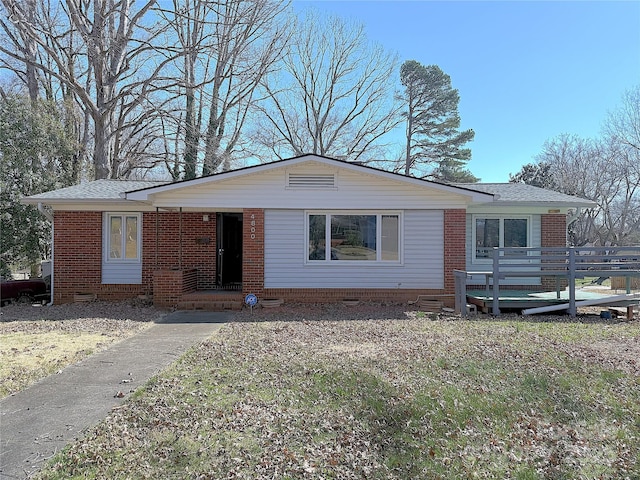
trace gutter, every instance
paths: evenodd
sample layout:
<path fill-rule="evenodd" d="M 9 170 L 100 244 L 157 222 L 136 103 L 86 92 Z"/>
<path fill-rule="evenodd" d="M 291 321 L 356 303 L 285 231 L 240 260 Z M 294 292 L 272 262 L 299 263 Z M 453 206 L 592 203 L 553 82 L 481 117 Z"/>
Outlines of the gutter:
<path fill-rule="evenodd" d="M 54 297 L 54 227 L 54 219 L 53 215 L 44 209 L 43 205 L 39 202 L 37 205 L 37 210 L 51 222 L 51 253 L 50 257 L 51 267 L 50 295 L 50 300 L 47 306 L 52 306 Z"/>

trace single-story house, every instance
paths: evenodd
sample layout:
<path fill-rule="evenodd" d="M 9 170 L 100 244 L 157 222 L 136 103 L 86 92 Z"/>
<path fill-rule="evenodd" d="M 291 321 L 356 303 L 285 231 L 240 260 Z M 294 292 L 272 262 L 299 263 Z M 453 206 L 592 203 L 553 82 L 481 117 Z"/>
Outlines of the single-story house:
<path fill-rule="evenodd" d="M 228 298 L 237 300 L 247 294 L 298 302 L 331 302 L 345 299 L 407 301 L 424 294 L 454 299 L 454 269 L 477 270 L 491 262 L 481 247 L 510 246 L 566 246 L 568 213 L 594 206 L 590 201 L 522 184 L 447 184 L 414 178 L 353 163 L 311 154 L 179 182 L 99 180 L 23 198 L 24 203 L 47 205 L 53 210 L 53 303 L 72 302 L 76 294 L 93 294 L 100 299 L 125 299 L 148 294 L 161 307 L 179 306 L 200 292 L 227 292 Z"/>

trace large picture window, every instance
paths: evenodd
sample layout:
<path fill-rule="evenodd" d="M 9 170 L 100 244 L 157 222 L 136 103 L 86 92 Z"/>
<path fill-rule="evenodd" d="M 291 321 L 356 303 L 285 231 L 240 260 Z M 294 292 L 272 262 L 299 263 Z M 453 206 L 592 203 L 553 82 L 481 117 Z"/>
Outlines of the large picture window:
<path fill-rule="evenodd" d="M 500 218 L 494 217 L 474 216 L 473 232 L 475 249 L 474 250 L 474 259 L 481 260 L 489 260 L 493 257 L 492 249 L 495 247 L 526 247 L 530 246 L 530 223 L 528 217 L 514 218 Z M 505 252 L 505 256 L 520 254 L 523 252 L 515 251 L 510 252 Z"/>
<path fill-rule="evenodd" d="M 307 215 L 307 225 L 308 243 L 307 258 L 308 262 L 400 262 L 400 214 L 378 214 L 364 213 L 362 214 L 312 213 Z"/>
<path fill-rule="evenodd" d="M 136 214 L 108 214 L 106 219 L 107 239 L 107 261 L 138 261 L 140 257 L 140 216 Z"/>

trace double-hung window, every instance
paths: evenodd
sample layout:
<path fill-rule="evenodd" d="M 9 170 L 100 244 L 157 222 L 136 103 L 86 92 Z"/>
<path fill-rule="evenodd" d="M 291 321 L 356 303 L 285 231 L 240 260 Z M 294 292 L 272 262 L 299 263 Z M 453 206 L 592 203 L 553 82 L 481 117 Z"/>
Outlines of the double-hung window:
<path fill-rule="evenodd" d="M 140 245 L 141 241 L 140 214 L 110 213 L 106 215 L 106 239 L 107 243 L 106 248 L 106 262 L 113 262 L 124 261 L 131 262 L 136 262 L 140 260 Z"/>
<path fill-rule="evenodd" d="M 306 232 L 307 242 L 306 257 L 307 263 L 358 262 L 364 263 L 371 262 L 379 262 L 400 263 L 401 256 L 400 247 L 401 217 L 399 213 L 336 213 L 315 212 L 307 214 L 307 227 Z"/>
<path fill-rule="evenodd" d="M 478 215 L 474 215 L 473 220 L 474 260 L 484 261 L 489 260 L 493 257 L 492 249 L 495 247 L 530 247 L 530 217 L 497 217 Z M 504 253 L 505 258 L 511 255 L 521 255 L 523 251 L 512 250 Z"/>

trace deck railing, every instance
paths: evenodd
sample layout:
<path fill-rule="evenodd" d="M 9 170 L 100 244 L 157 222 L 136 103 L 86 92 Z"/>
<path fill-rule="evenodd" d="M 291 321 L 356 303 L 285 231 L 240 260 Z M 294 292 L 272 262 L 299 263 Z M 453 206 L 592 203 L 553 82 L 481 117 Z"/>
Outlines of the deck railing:
<path fill-rule="evenodd" d="M 526 247 L 513 247 L 482 249 L 491 252 L 491 269 L 468 271 L 455 270 L 456 310 L 466 316 L 466 291 L 467 279 L 473 276 L 484 276 L 487 296 L 492 295 L 492 315 L 500 315 L 499 298 L 501 281 L 507 278 L 542 277 L 555 277 L 557 294 L 560 299 L 560 287 L 562 279 L 566 279 L 569 289 L 569 314 L 575 318 L 576 313 L 575 288 L 576 279 L 588 277 L 626 277 L 626 293 L 630 293 L 632 277 L 640 277 L 640 247 L 628 247 Z"/>

